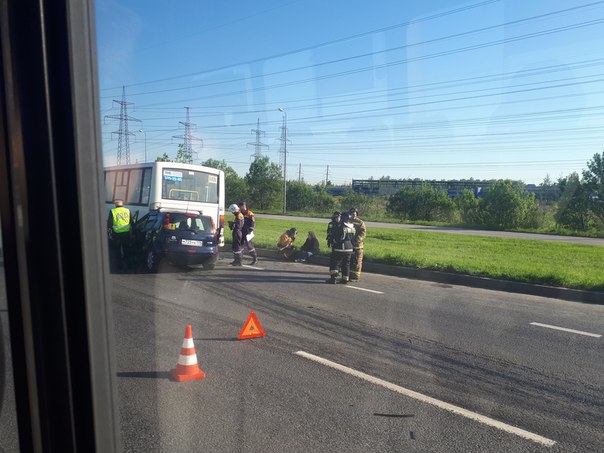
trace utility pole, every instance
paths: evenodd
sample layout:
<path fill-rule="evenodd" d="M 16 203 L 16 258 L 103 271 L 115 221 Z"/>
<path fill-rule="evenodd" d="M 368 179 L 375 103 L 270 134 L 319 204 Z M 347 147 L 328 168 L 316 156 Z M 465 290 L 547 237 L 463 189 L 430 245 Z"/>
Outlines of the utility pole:
<path fill-rule="evenodd" d="M 200 142 L 203 147 L 203 140 L 199 138 L 195 137 L 191 134 L 191 129 L 196 127 L 197 125 L 189 121 L 189 114 L 190 108 L 185 106 L 186 112 L 186 122 L 178 122 L 183 125 L 185 129 L 183 135 L 173 136 L 172 138 L 180 139 L 184 140 L 183 149 L 183 158 L 191 160 L 185 163 L 193 163 L 193 152 L 198 153 L 193 150 L 192 142 L 195 141 Z"/>
<path fill-rule="evenodd" d="M 329 179 L 329 165 L 327 165 L 326 174 L 325 185 L 327 186 Z"/>
<path fill-rule="evenodd" d="M 112 101 L 120 105 L 120 115 L 106 115 L 105 118 L 118 119 L 119 121 L 119 130 L 111 133 L 113 134 L 118 134 L 117 165 L 122 165 L 122 157 L 124 160 L 126 165 L 130 164 L 130 157 L 129 136 L 135 134 L 129 131 L 128 122 L 131 121 L 141 122 L 141 120 L 129 116 L 127 112 L 127 106 L 134 104 L 130 102 L 126 102 L 125 91 L 125 86 L 123 86 L 122 99 Z"/>
<path fill-rule="evenodd" d="M 259 125 L 259 119 L 258 117 L 257 123 L 257 127 L 256 129 L 252 129 L 251 132 L 256 134 L 256 141 L 253 143 L 248 142 L 247 145 L 254 145 L 255 147 L 255 151 L 253 155 L 252 156 L 255 160 L 261 157 L 262 157 L 261 148 L 264 147 L 268 148 L 269 146 L 260 142 L 260 137 L 265 135 L 264 131 L 260 130 Z"/>
<path fill-rule="evenodd" d="M 280 107 L 278 110 L 282 112 L 284 115 L 283 119 L 282 134 L 281 138 L 283 154 L 283 165 L 284 187 L 284 195 L 283 212 L 286 213 L 287 207 L 287 140 L 287 113 L 285 109 Z"/>
<path fill-rule="evenodd" d="M 298 179 L 298 182 L 301 182 L 302 181 L 301 172 L 301 163 L 299 163 Z"/>

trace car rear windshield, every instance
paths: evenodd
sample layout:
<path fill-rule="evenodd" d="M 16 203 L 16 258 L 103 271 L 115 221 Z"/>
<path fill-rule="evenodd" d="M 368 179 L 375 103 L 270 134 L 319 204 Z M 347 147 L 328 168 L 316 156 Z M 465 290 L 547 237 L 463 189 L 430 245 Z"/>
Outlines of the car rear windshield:
<path fill-rule="evenodd" d="M 212 222 L 209 216 L 185 214 L 183 213 L 170 213 L 166 215 L 170 218 L 167 222 L 169 230 L 195 230 L 201 232 L 212 232 Z"/>

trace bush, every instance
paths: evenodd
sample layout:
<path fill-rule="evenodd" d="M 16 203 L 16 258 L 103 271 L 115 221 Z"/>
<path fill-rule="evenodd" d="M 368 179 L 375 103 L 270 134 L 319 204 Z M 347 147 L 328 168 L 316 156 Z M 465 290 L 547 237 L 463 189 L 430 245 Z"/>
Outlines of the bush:
<path fill-rule="evenodd" d="M 528 193 L 522 183 L 509 180 L 498 180 L 493 183 L 483 198 L 479 200 L 480 212 L 480 220 L 483 226 L 501 229 L 526 228 L 531 228 L 535 227 L 534 223 L 538 217 L 538 207 L 535 200 L 534 194 Z"/>
<path fill-rule="evenodd" d="M 387 207 L 389 213 L 395 217 L 405 220 L 450 221 L 455 217 L 455 204 L 445 191 L 435 189 L 426 183 L 420 186 L 416 187 L 404 187 L 389 199 Z"/>
<path fill-rule="evenodd" d="M 573 173 L 566 178 L 560 179 L 559 184 L 562 191 L 562 195 L 558 203 L 554 217 L 558 225 L 572 230 L 581 231 L 587 231 L 595 226 L 595 219 L 590 209 L 591 202 L 590 197 L 590 192 L 588 186 L 581 181 L 577 173 Z"/>

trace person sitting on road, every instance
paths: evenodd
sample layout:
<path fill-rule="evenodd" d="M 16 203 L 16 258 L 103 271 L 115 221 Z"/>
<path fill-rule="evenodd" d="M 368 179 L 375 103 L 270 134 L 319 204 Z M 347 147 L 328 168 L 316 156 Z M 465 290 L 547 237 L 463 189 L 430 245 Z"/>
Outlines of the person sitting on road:
<path fill-rule="evenodd" d="M 320 248 L 318 239 L 313 231 L 309 231 L 308 236 L 305 242 L 301 247 L 299 251 L 295 255 L 295 262 L 305 262 L 309 260 L 311 256 L 319 254 Z"/>
<path fill-rule="evenodd" d="M 278 250 L 280 255 L 287 260 L 292 260 L 295 252 L 296 248 L 293 244 L 296 238 L 297 234 L 297 228 L 291 228 L 283 233 L 280 238 L 277 245 Z"/>

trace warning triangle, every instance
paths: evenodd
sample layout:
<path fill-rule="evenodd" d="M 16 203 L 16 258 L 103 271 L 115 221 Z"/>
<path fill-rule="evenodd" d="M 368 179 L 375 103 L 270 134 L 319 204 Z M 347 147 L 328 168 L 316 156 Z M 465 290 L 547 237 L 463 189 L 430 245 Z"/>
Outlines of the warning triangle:
<path fill-rule="evenodd" d="M 251 338 L 262 337 L 266 335 L 256 315 L 252 310 L 242 329 L 239 334 L 238 340 Z"/>

